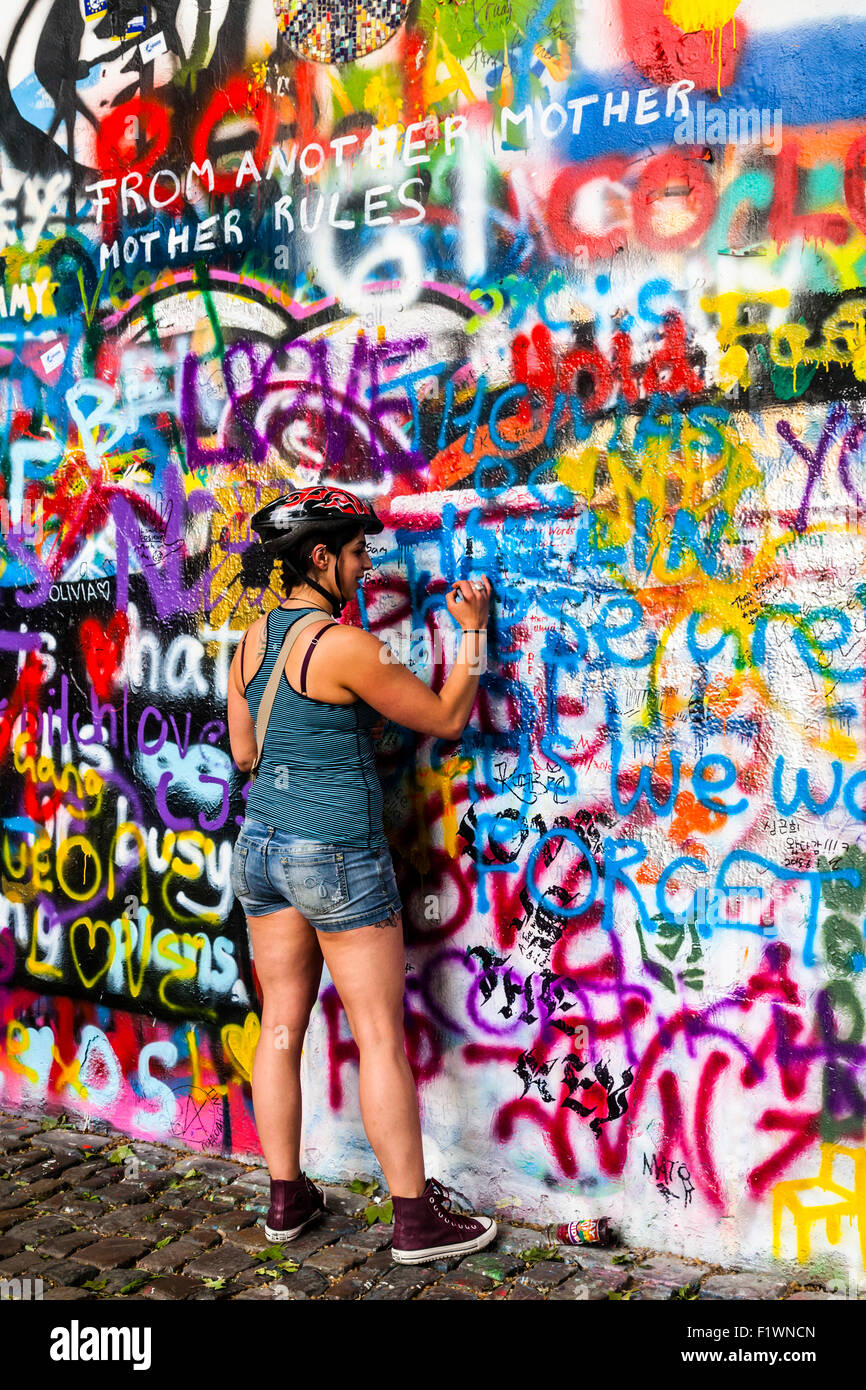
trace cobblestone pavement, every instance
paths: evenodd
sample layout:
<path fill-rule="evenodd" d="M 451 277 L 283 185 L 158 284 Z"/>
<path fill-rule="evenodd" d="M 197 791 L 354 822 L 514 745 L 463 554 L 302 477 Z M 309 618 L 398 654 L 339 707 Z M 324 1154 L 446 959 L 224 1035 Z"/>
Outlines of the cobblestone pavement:
<path fill-rule="evenodd" d="M 780 1276 L 744 1273 L 651 1251 L 549 1245 L 544 1229 L 503 1223 L 493 1247 L 471 1256 L 435 1259 L 422 1266 L 398 1266 L 390 1258 L 391 1226 L 365 1220 L 370 1199 L 343 1186 L 324 1185 L 329 1214 L 292 1244 L 270 1247 L 262 1228 L 269 1197 L 267 1170 L 240 1162 L 178 1153 L 176 1149 L 57 1125 L 56 1119 L 36 1122 L 0 1113 L 0 1280 L 41 1280 L 44 1300 L 142 1299 L 261 1300 L 507 1300 L 834 1299 L 844 1297 L 817 1284 L 805 1287 Z"/>

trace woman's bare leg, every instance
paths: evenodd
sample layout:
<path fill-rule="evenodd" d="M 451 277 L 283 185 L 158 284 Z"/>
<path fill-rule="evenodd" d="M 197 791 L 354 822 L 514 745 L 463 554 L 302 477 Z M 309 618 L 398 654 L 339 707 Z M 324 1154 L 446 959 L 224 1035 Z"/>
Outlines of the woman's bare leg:
<path fill-rule="evenodd" d="M 289 907 L 271 914 L 248 918 L 255 966 L 262 991 L 262 1029 L 252 1069 L 252 1094 L 257 1130 L 271 1179 L 294 1180 L 299 1177 L 302 1103 L 300 1080 L 301 1051 L 312 1007 L 317 1000 L 323 961 L 316 933 L 302 913 Z"/>
<path fill-rule="evenodd" d="M 405 1052 L 403 1008 L 405 973 L 402 921 L 398 913 L 394 924 L 382 927 L 372 925 L 342 932 L 318 932 L 322 953 L 346 1014 L 360 1053 L 360 1102 L 364 1128 L 393 1196 L 420 1197 L 426 1185 L 417 1092 Z"/>

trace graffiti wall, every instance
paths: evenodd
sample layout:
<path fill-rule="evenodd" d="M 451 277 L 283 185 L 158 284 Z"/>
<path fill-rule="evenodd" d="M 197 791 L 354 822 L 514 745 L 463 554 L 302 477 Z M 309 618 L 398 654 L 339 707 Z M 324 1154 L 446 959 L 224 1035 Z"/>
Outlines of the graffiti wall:
<path fill-rule="evenodd" d="M 495 586 L 487 674 L 459 746 L 389 728 L 380 750 L 388 832 L 406 911 L 408 1043 L 422 1098 L 429 1170 L 493 1213 L 538 1221 L 608 1214 L 632 1242 L 734 1263 L 801 1262 L 866 1278 L 866 769 L 866 101 L 862 86 L 866 1 L 731 0 L 377 0 L 370 9 L 231 0 L 10 0 L 0 15 L 0 783 L 0 1106 L 56 1114 L 208 1152 L 258 1153 L 248 1080 L 258 1032 L 255 972 L 228 868 L 249 785 L 230 760 L 225 711 L 228 666 L 243 628 L 283 596 L 248 527 L 252 512 L 291 486 L 335 481 L 372 499 L 386 523 L 362 597 L 347 613 L 438 689 L 455 646 L 443 595 L 455 578 L 486 572 Z M 325 987 L 304 1055 L 308 1169 L 326 1180 L 372 1169 L 357 1107 L 357 1054 L 333 987 Z"/>

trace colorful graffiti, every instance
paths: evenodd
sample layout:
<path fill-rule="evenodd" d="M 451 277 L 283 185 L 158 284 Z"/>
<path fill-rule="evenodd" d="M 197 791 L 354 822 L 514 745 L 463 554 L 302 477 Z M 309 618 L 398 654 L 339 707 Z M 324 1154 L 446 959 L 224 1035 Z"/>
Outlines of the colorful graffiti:
<path fill-rule="evenodd" d="M 866 42 L 866 4 L 769 7 L 754 0 L 426 1 L 378 9 L 373 29 L 306 29 L 270 0 L 39 0 L 9 5 L 0 20 L 0 783 L 0 1098 L 5 1109 L 58 1113 L 209 1151 L 257 1153 L 248 1077 L 258 1035 L 255 969 L 228 871 L 248 787 L 229 756 L 225 716 L 228 666 L 243 629 L 282 595 L 248 528 L 252 512 L 290 486 L 335 481 L 373 499 L 388 528 L 371 546 L 376 568 L 347 618 L 377 634 L 434 687 L 442 682 L 452 636 L 443 596 L 453 579 L 486 572 L 495 588 L 487 673 L 459 748 L 388 727 L 379 762 L 408 935 L 407 1038 L 422 1101 L 430 1168 L 486 1209 L 539 1221 L 608 1214 L 638 1244 L 737 1262 L 804 1261 L 864 1273 L 866 777 L 866 109 L 855 81 Z M 307 1167 L 327 1179 L 371 1168 L 356 1105 L 357 1054 L 335 992 L 326 986 L 305 1048 Z"/>

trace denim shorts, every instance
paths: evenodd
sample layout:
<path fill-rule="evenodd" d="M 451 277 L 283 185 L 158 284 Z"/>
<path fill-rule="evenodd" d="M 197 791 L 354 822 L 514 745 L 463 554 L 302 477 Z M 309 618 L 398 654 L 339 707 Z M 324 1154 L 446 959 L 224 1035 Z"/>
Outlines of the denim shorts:
<path fill-rule="evenodd" d="M 246 819 L 234 848 L 230 883 L 247 917 L 263 916 L 291 906 L 299 910 L 318 931 L 343 931 L 367 925 L 384 925 L 402 909 L 388 847 L 362 849 L 307 840 L 286 833 L 258 821 Z"/>

